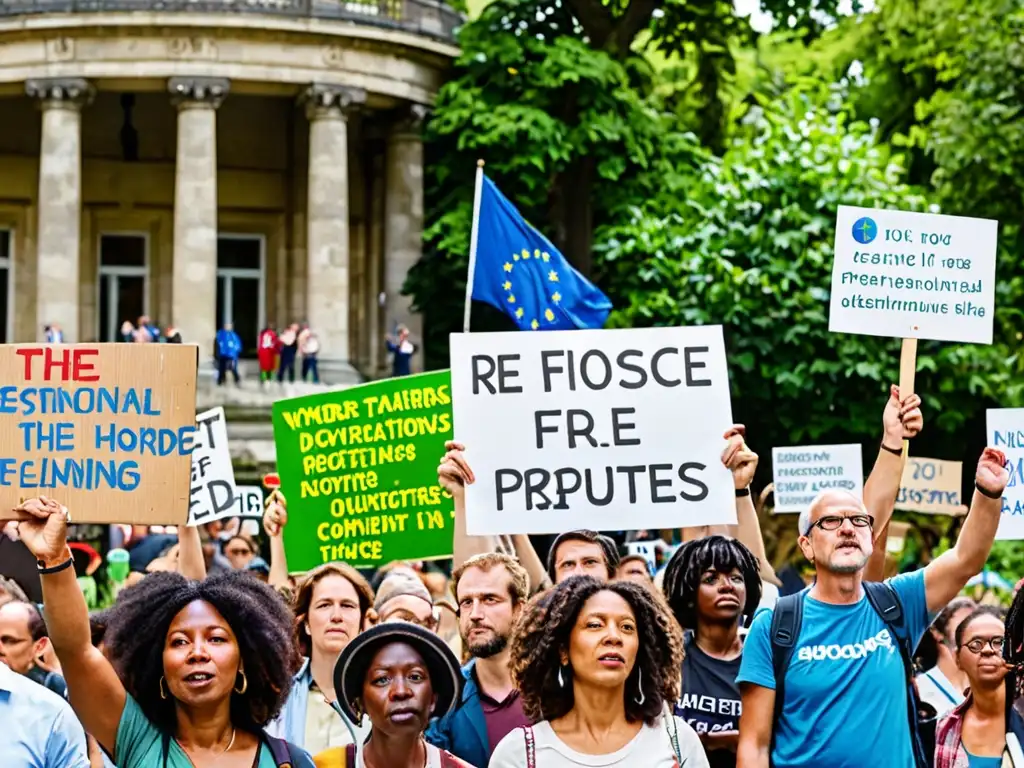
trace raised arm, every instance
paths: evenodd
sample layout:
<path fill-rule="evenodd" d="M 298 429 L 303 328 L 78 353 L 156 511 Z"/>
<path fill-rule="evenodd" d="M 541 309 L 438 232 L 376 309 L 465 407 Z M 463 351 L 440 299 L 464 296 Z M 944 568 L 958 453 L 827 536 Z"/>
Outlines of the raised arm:
<path fill-rule="evenodd" d="M 178 526 L 179 543 L 178 560 L 179 573 L 189 579 L 202 580 L 207 576 L 205 559 L 198 527 L 192 526 Z"/>
<path fill-rule="evenodd" d="M 924 570 L 926 601 L 929 612 L 935 612 L 941 609 L 962 590 L 970 578 L 982 571 L 994 541 L 1001 515 L 1001 496 L 1009 480 L 1006 457 L 1001 451 L 986 447 L 979 461 L 976 473 L 975 490 L 968 515 L 962 527 L 955 546 L 931 562 Z"/>
<path fill-rule="evenodd" d="M 888 530 L 901 483 L 905 464 L 902 454 L 904 441 L 917 436 L 923 428 L 923 414 L 921 408 L 921 398 L 915 394 L 901 400 L 899 388 L 893 384 L 890 389 L 890 396 L 883 410 L 883 431 L 881 443 L 873 468 L 864 485 L 863 498 L 867 511 L 874 518 L 873 535 L 874 548 L 865 573 L 865 580 L 880 581 L 884 575 L 885 558 Z"/>
<path fill-rule="evenodd" d="M 759 457 L 745 442 L 745 426 L 735 425 L 723 435 L 728 442 L 721 461 L 733 474 L 734 486 L 738 494 L 746 490 L 745 495 L 736 495 L 737 525 L 728 527 L 728 533 L 742 543 L 759 559 L 761 579 L 777 582 L 777 577 L 767 557 L 763 536 L 750 488 L 757 468 Z"/>
<path fill-rule="evenodd" d="M 42 564 L 41 582 L 45 617 L 50 639 L 61 665 L 68 689 L 70 702 L 86 731 L 92 734 L 112 755 L 117 731 L 126 700 L 126 692 L 111 664 L 91 643 L 89 616 L 84 596 L 77 582 L 74 568 L 70 567 L 71 551 L 67 544 L 67 510 L 58 503 L 45 497 L 26 501 L 15 510 L 31 516 L 18 524 L 19 535 L 26 546 Z"/>
<path fill-rule="evenodd" d="M 287 508 L 285 498 L 278 489 L 274 489 L 266 500 L 266 507 L 263 519 L 263 527 L 270 540 L 270 571 L 268 582 L 271 587 L 279 590 L 288 585 L 289 576 L 286 555 L 283 540 L 283 531 L 287 523 Z"/>
<path fill-rule="evenodd" d="M 470 536 L 466 532 L 465 486 L 475 481 L 475 477 L 463 454 L 465 446 L 457 441 L 447 441 L 445 445 L 446 451 L 438 468 L 438 480 L 442 488 L 452 495 L 454 502 L 454 519 L 453 560 L 456 567 L 475 555 L 496 551 L 496 543 L 491 536 Z"/>

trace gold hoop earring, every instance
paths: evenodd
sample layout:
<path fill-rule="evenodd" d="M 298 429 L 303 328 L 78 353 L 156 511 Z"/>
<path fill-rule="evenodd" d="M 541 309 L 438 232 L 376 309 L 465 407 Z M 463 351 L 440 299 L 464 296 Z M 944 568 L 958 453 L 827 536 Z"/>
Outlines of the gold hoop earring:
<path fill-rule="evenodd" d="M 237 674 L 241 676 L 242 680 L 241 689 L 237 685 L 237 680 L 234 690 L 237 694 L 242 695 L 246 693 L 247 689 L 247 678 L 244 672 L 241 668 Z"/>
<path fill-rule="evenodd" d="M 165 690 L 165 678 L 161 675 L 158 685 L 161 699 L 165 700 L 169 697 Z"/>

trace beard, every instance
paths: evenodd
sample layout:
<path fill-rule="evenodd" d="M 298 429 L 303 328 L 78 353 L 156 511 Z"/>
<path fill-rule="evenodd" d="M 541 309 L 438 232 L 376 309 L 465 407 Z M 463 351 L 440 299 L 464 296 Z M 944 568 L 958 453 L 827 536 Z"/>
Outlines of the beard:
<path fill-rule="evenodd" d="M 862 570 L 867 564 L 869 559 L 869 555 L 865 554 L 862 549 L 858 551 L 859 556 L 856 561 L 839 563 L 832 559 L 828 560 L 828 570 L 833 573 L 839 575 L 848 575 L 856 573 Z"/>
<path fill-rule="evenodd" d="M 491 658 L 499 654 L 506 649 L 509 640 L 509 636 L 503 636 L 496 633 L 484 640 L 473 643 L 466 641 L 466 646 L 470 653 L 475 658 L 479 658 L 484 659 Z"/>

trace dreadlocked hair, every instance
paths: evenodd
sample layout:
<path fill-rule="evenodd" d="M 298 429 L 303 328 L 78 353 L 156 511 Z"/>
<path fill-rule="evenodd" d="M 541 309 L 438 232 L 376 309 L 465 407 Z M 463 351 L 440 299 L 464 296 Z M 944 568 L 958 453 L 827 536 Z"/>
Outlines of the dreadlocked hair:
<path fill-rule="evenodd" d="M 291 612 L 281 597 L 272 589 L 242 570 L 213 575 L 202 581 L 192 581 L 175 572 L 159 572 L 148 575 L 136 585 L 125 590 L 109 613 L 105 635 L 106 654 L 113 662 L 127 691 L 135 700 L 147 718 L 163 733 L 173 734 L 176 729 L 176 701 L 173 696 L 161 698 L 161 679 L 164 675 L 163 654 L 170 625 L 179 612 L 193 602 L 203 601 L 213 606 L 227 622 L 238 644 L 240 660 L 247 682 L 244 694 L 232 693 L 230 708 L 232 726 L 256 734 L 278 714 L 289 691 L 300 660 L 293 645 Z"/>
<path fill-rule="evenodd" d="M 696 631 L 698 622 L 697 595 L 703 575 L 707 570 L 728 573 L 737 568 L 741 572 L 746 590 L 746 601 L 741 615 L 752 616 L 761 600 L 762 590 L 758 559 L 738 540 L 723 535 L 713 535 L 687 542 L 674 552 L 664 571 L 663 591 L 669 606 L 675 618 L 683 628 Z"/>
<path fill-rule="evenodd" d="M 562 672 L 564 686 L 558 683 L 562 654 L 568 655 L 571 636 L 582 608 L 588 599 L 602 591 L 615 593 L 629 604 L 634 614 L 639 645 L 634 665 L 627 678 L 624 691 L 626 719 L 630 722 L 642 721 L 651 726 L 660 715 L 666 702 L 678 700 L 683 651 L 682 632 L 662 601 L 644 586 L 626 581 L 603 583 L 589 576 L 575 576 L 536 596 L 527 604 L 517 623 L 510 648 L 512 674 L 522 697 L 524 713 L 533 723 L 563 717 L 574 708 L 573 672 L 568 665 Z M 643 703 L 637 703 L 642 681 Z"/>

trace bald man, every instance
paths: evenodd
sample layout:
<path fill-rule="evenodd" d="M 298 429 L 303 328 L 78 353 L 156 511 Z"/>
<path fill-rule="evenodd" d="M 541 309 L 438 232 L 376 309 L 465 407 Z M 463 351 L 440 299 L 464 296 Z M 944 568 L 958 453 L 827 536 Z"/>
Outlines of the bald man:
<path fill-rule="evenodd" d="M 955 547 L 919 570 L 886 581 L 903 612 L 900 637 L 891 636 L 889 626 L 865 597 L 862 574 L 872 553 L 874 518 L 859 498 L 845 491 L 823 491 L 799 520 L 799 546 L 816 568 L 816 581 L 810 589 L 785 599 L 802 605 L 802 619 L 795 626 L 795 641 L 788 664 L 777 679 L 773 664 L 772 625 L 774 610 L 765 610 L 756 615 L 745 644 L 739 675 L 742 697 L 738 766 L 742 768 L 792 768 L 818 766 L 833 768 L 862 768 L 869 765 L 903 768 L 932 763 L 915 759 L 907 697 L 907 674 L 898 644 L 901 640 L 914 649 L 932 619 L 983 567 L 995 537 L 1001 511 L 1001 496 L 1009 478 L 1004 454 L 987 448 L 979 461 L 972 505 Z M 781 706 L 776 708 L 777 684 L 782 683 Z M 783 611 L 782 600 L 774 611 Z"/>

